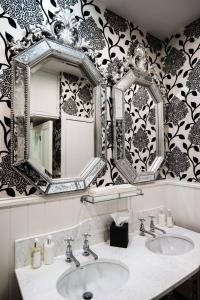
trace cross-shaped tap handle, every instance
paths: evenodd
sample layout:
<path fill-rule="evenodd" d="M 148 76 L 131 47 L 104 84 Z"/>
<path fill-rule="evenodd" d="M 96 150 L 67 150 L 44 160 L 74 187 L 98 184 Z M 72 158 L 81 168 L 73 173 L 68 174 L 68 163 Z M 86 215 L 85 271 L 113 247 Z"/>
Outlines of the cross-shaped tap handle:
<path fill-rule="evenodd" d="M 84 233 L 83 236 L 86 241 L 88 237 L 91 237 L 91 235 L 87 233 Z"/>
<path fill-rule="evenodd" d="M 151 220 L 155 219 L 157 217 L 155 216 L 151 215 L 148 217 L 152 219 Z"/>
<path fill-rule="evenodd" d="M 142 224 L 145 220 L 144 218 L 139 218 L 139 220 Z"/>
<path fill-rule="evenodd" d="M 72 241 L 73 243 L 74 239 L 70 237 L 71 238 L 65 238 L 64 241 L 67 242 L 68 245 L 72 245 L 71 244 Z"/>

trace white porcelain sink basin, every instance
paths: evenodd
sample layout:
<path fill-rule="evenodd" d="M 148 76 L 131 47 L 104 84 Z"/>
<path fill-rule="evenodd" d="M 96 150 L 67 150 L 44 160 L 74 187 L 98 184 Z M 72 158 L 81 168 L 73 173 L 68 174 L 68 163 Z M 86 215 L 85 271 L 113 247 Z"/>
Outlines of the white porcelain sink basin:
<path fill-rule="evenodd" d="M 166 235 L 162 235 L 155 238 L 150 239 L 146 241 L 146 247 L 151 251 L 158 254 L 168 255 L 169 256 L 185 254 L 194 248 L 194 244 L 193 241 L 188 238 L 184 236 L 179 235 L 165 234 Z"/>
<path fill-rule="evenodd" d="M 109 299 L 109 295 L 110 295 L 118 291 L 127 281 L 129 277 L 129 271 L 127 267 L 119 262 L 102 260 L 99 260 L 95 262 L 88 263 L 78 268 L 68 271 L 61 275 L 57 282 L 57 289 L 61 296 L 68 300 L 72 300 L 91 299 L 96 300 Z"/>

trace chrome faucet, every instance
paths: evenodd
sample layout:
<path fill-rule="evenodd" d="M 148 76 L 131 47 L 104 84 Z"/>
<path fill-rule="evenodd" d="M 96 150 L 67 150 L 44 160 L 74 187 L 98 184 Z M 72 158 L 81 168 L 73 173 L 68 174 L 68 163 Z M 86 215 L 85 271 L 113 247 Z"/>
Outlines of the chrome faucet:
<path fill-rule="evenodd" d="M 160 231 L 164 234 L 166 234 L 166 231 L 156 226 L 155 226 L 154 222 L 154 218 L 156 218 L 156 217 L 151 215 L 150 217 L 149 215 L 150 221 L 150 232 L 154 233 L 156 229 L 157 230 Z"/>
<path fill-rule="evenodd" d="M 87 233 L 86 233 L 84 234 L 83 235 L 84 239 L 83 250 L 83 256 L 89 256 L 91 254 L 94 258 L 96 261 L 98 258 L 97 254 L 92 251 L 89 246 L 88 236 L 89 238 L 91 235 Z"/>
<path fill-rule="evenodd" d="M 66 257 L 65 261 L 69 263 L 73 261 L 75 263 L 76 267 L 80 267 L 80 263 L 74 256 L 72 252 L 72 249 L 71 242 L 75 241 L 71 238 L 68 238 L 63 240 L 67 242 Z"/>
<path fill-rule="evenodd" d="M 157 236 L 155 234 L 151 232 L 146 230 L 144 226 L 144 221 L 146 220 L 142 218 L 138 220 L 141 222 L 140 227 L 140 236 L 145 236 L 145 233 L 150 235 L 154 238 Z"/>

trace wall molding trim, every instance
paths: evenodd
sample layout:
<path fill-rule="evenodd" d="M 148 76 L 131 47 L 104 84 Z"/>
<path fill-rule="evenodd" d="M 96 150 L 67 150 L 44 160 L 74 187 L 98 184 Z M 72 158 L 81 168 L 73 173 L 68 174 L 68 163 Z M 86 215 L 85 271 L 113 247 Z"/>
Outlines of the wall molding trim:
<path fill-rule="evenodd" d="M 185 181 L 172 180 L 168 179 L 170 180 L 165 180 L 165 184 L 168 185 L 175 186 L 186 187 L 191 188 L 200 189 L 200 183 L 194 183 L 193 181 L 193 183 Z"/>
<path fill-rule="evenodd" d="M 86 190 L 87 191 L 75 193 L 59 194 L 58 194 L 46 196 L 41 195 L 27 196 L 21 196 L 12 198 L 8 197 L 2 198 L 0 200 L 0 209 L 8 208 L 13 207 L 30 205 L 49 202 L 53 202 L 62 200 L 66 200 L 66 201 L 71 199 L 80 197 L 83 195 L 85 195 L 89 192 Z M 141 189 L 145 191 L 146 188 L 155 188 L 165 186 L 174 186 L 192 188 L 196 189 L 200 189 L 200 183 L 194 183 L 183 181 L 174 180 L 170 180 L 166 179 L 167 180 L 161 180 L 149 183 L 138 184 L 138 185 Z"/>
<path fill-rule="evenodd" d="M 79 192 L 73 193 L 74 192 L 68 193 L 59 194 L 49 195 L 44 195 L 24 196 L 19 196 L 11 198 L 10 197 L 0 198 L 0 209 L 13 207 L 30 205 L 42 203 L 53 202 L 63 200 L 67 200 L 80 197 L 88 192 L 85 192 L 87 191 L 83 192 Z"/>

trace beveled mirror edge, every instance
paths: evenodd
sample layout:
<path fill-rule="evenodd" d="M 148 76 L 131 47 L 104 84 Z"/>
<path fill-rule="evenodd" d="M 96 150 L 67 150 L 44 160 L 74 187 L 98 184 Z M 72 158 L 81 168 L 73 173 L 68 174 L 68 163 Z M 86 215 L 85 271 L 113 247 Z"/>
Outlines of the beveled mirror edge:
<path fill-rule="evenodd" d="M 113 105 L 113 156 L 116 166 L 124 177 L 128 180 L 128 182 L 133 184 L 136 183 L 152 181 L 157 178 L 159 169 L 164 161 L 165 150 L 164 143 L 164 129 L 163 106 L 163 99 L 162 95 L 154 81 L 150 77 L 148 72 L 146 77 L 144 72 L 132 67 L 113 87 L 112 91 Z M 125 90 L 134 83 L 144 84 L 148 89 L 154 97 L 157 103 L 157 110 L 158 124 L 156 134 L 157 147 L 156 152 L 157 155 L 148 171 L 142 172 L 137 172 L 130 163 L 125 156 L 125 145 L 124 138 L 125 134 L 124 127 L 124 96 L 123 94 Z M 116 116 L 117 103 L 116 98 L 116 91 L 120 91 L 119 95 L 121 94 L 122 99 L 118 99 L 122 104 L 122 112 L 123 118 L 117 119 Z M 117 139 L 120 138 L 122 142 L 122 158 L 118 159 L 117 148 Z M 122 137 L 117 137 L 117 121 L 122 122 Z M 136 76 L 138 73 L 139 77 Z"/>
<path fill-rule="evenodd" d="M 106 101 L 106 87 L 100 72 L 95 67 L 85 53 L 76 49 L 76 53 L 80 52 L 81 60 L 80 58 L 81 63 L 78 63 L 77 66 L 82 67 L 84 71 L 88 71 L 90 79 L 91 77 L 93 82 L 96 86 L 96 114 L 97 118 L 95 126 L 95 131 L 96 153 L 97 157 L 94 158 L 94 163 L 90 163 L 79 178 L 66 179 L 58 181 L 47 180 L 45 174 L 39 173 L 39 177 L 42 176 L 42 180 L 46 180 L 45 188 L 37 185 L 31 178 L 19 171 L 20 169 L 20 165 L 27 168 L 32 168 L 31 162 L 29 160 L 30 138 L 29 132 L 30 130 L 30 114 L 29 110 L 30 102 L 29 89 L 28 87 L 30 83 L 30 69 L 31 63 L 23 64 L 20 60 L 20 54 L 13 58 L 12 67 L 12 75 L 15 74 L 14 70 L 16 63 L 22 66 L 26 70 L 25 75 L 25 115 L 26 133 L 24 138 L 25 150 L 23 159 L 19 162 L 15 160 L 15 145 L 14 138 L 15 140 L 14 128 L 15 124 L 14 117 L 14 112 L 15 76 L 12 76 L 12 104 L 11 131 L 12 135 L 11 150 L 11 161 L 12 165 L 23 177 L 27 179 L 30 184 L 33 185 L 43 193 L 47 194 L 61 192 L 82 190 L 88 187 L 89 184 L 95 179 L 106 164 L 106 134 L 104 131 L 105 138 L 104 145 L 102 145 L 102 141 L 103 129 L 105 132 L 106 124 L 106 102 L 104 107 L 104 119 L 102 122 L 102 111 L 101 107 L 102 103 Z M 53 52 L 49 50 L 47 55 L 43 55 L 41 60 L 37 58 L 37 63 L 41 62 L 42 60 Z M 45 39 L 40 41 L 31 47 L 33 49 L 34 46 L 40 44 L 45 40 L 46 43 L 48 39 Z M 57 46 L 61 44 L 56 41 L 50 41 L 52 46 L 55 42 Z M 34 167 L 32 173 L 37 174 L 38 170 Z M 101 97 L 103 88 L 104 90 L 104 101 Z M 101 150 L 104 146 L 104 151 L 103 156 Z M 25 51 L 29 50 L 29 48 L 22 52 L 23 56 Z M 56 50 L 56 56 L 59 56 Z M 72 63 L 75 64 L 72 58 Z M 71 51 L 72 47 L 69 46 Z M 81 66 L 82 61 L 83 65 Z"/>

